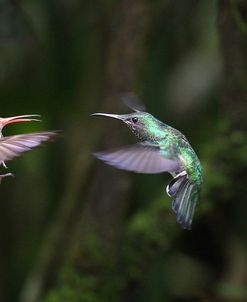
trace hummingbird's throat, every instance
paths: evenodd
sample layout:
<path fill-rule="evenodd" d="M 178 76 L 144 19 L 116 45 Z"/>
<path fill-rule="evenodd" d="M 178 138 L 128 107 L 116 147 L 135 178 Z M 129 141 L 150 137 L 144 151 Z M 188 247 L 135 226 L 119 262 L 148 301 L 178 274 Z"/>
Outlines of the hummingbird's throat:
<path fill-rule="evenodd" d="M 132 132 L 139 140 L 144 141 L 146 140 L 145 137 L 141 132 L 142 131 L 138 131 L 137 127 L 135 127 L 130 123 L 126 123 L 128 127 Z"/>

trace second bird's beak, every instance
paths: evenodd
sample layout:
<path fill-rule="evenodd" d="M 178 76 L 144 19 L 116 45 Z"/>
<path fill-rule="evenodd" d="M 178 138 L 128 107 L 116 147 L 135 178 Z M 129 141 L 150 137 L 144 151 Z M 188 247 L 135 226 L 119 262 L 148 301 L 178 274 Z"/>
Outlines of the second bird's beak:
<path fill-rule="evenodd" d="M 0 126 L 4 127 L 5 125 L 18 122 L 25 122 L 38 121 L 42 121 L 40 120 L 35 118 L 35 117 L 39 117 L 39 115 L 18 115 L 20 116 L 16 116 L 5 118 L 0 118 Z"/>

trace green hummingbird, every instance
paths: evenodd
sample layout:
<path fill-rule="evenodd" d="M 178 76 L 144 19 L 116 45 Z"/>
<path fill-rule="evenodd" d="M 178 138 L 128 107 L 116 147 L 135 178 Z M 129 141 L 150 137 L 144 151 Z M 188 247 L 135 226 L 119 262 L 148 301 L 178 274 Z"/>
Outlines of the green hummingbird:
<path fill-rule="evenodd" d="M 108 164 L 118 168 L 139 173 L 150 173 L 152 174 L 165 172 L 169 172 L 173 178 L 166 188 L 167 195 L 172 197 L 172 208 L 176 215 L 178 223 L 185 229 L 191 229 L 192 222 L 196 206 L 198 202 L 202 184 L 202 168 L 199 160 L 195 152 L 184 135 L 176 129 L 160 121 L 150 114 L 132 107 L 134 113 L 123 114 L 94 113 L 93 116 L 103 116 L 113 118 L 121 121 L 127 125 L 130 129 L 138 138 L 141 142 L 136 144 L 114 149 L 109 151 L 98 152 L 93 154 L 99 159 L 102 160 Z"/>

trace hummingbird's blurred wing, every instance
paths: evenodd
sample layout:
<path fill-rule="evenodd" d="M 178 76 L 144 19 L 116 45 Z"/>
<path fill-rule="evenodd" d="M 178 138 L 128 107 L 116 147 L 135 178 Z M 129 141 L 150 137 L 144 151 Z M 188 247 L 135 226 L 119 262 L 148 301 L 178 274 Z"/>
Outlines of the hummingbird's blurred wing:
<path fill-rule="evenodd" d="M 178 223 L 180 223 L 184 229 L 191 229 L 192 222 L 196 206 L 198 202 L 200 189 L 196 183 L 190 181 L 186 172 L 186 174 L 174 178 L 167 187 L 167 191 L 168 195 L 174 198 L 172 204 L 173 209 L 176 214 Z"/>
<path fill-rule="evenodd" d="M 144 144 L 135 144 L 108 151 L 98 152 L 94 154 L 97 158 L 115 167 L 126 170 L 141 173 L 148 173 L 152 174 L 166 172 L 173 172 L 179 170 L 179 163 L 177 160 L 165 158 L 160 152 L 160 147 L 156 146 Z"/>
<path fill-rule="evenodd" d="M 125 105 L 131 109 L 137 112 L 141 112 L 146 111 L 146 108 L 144 104 L 142 103 L 141 102 L 135 94 L 131 92 L 130 92 L 122 95 L 122 100 Z"/>
<path fill-rule="evenodd" d="M 27 134 L 13 135 L 14 136 L 4 137 L 0 138 L 0 162 L 10 160 L 33 148 L 38 146 L 42 143 L 46 141 L 54 139 L 58 134 L 58 132 L 53 131 L 55 132 L 39 132 Z"/>

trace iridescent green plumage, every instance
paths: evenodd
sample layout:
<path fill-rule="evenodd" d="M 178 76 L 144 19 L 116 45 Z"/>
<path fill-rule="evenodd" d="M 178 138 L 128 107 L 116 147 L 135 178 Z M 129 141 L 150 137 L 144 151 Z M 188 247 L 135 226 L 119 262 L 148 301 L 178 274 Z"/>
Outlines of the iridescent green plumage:
<path fill-rule="evenodd" d="M 196 206 L 198 201 L 202 183 L 202 171 L 199 159 L 186 138 L 181 132 L 163 123 L 148 113 L 136 110 L 134 113 L 120 115 L 112 114 L 97 113 L 93 115 L 101 115 L 118 119 L 124 122 L 141 141 L 141 143 L 135 145 L 117 149 L 109 152 L 101 152 L 94 154 L 100 159 L 113 166 L 123 169 L 140 173 L 154 173 L 169 172 L 174 178 L 167 187 L 167 194 L 173 198 L 172 206 L 177 216 L 177 221 L 186 229 L 190 229 Z"/>

